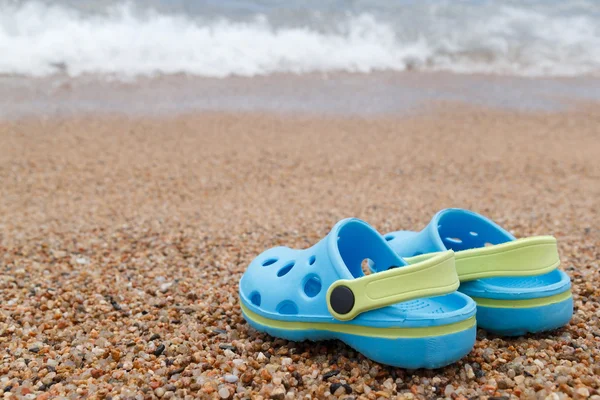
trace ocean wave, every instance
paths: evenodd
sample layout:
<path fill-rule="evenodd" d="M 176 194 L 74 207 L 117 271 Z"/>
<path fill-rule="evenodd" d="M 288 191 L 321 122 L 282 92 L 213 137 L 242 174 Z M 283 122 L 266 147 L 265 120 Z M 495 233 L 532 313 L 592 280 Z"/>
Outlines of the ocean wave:
<path fill-rule="evenodd" d="M 131 4 L 112 6 L 100 13 L 82 13 L 68 6 L 31 2 L 19 3 L 0 3 L 0 73 L 33 76 L 64 74 L 74 77 L 89 74 L 123 77 L 150 76 L 161 74 L 185 74 L 208 77 L 253 76 L 281 73 L 302 73 L 343 71 L 365 73 L 376 71 L 437 70 L 461 73 L 484 73 L 529 76 L 556 76 L 595 75 L 600 72 L 600 12 L 545 12 L 538 8 L 526 8 L 513 4 L 499 4 L 449 10 L 453 3 L 437 3 L 400 14 L 403 18 L 386 18 L 374 12 L 340 13 L 321 27 L 314 23 L 298 26 L 271 22 L 267 15 L 255 15 L 244 21 L 225 16 L 207 17 L 149 11 L 142 13 Z"/>

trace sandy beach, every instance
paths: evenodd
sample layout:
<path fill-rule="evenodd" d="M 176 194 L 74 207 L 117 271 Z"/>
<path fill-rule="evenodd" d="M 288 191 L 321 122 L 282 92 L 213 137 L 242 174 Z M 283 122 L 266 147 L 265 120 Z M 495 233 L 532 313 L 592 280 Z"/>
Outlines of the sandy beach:
<path fill-rule="evenodd" d="M 59 117 L 32 116 L 0 122 L 0 391 L 7 398 L 265 398 L 448 398 L 600 399 L 600 109 L 594 105 L 556 112 L 524 112 L 442 104 L 433 111 L 395 116 L 306 116 L 272 113 L 200 112 L 162 117 L 85 114 Z M 464 207 L 485 214 L 518 236 L 549 234 L 557 236 L 563 269 L 572 277 L 575 311 L 569 326 L 549 333 L 509 339 L 479 331 L 475 349 L 459 362 L 439 370 L 407 370 L 387 367 L 370 361 L 339 341 L 294 343 L 257 333 L 242 318 L 237 297 L 238 281 L 249 262 L 262 250 L 279 245 L 304 248 L 322 238 L 339 219 L 352 216 L 366 220 L 383 233 L 399 229 L 421 229 L 438 209 L 449 207 Z"/>

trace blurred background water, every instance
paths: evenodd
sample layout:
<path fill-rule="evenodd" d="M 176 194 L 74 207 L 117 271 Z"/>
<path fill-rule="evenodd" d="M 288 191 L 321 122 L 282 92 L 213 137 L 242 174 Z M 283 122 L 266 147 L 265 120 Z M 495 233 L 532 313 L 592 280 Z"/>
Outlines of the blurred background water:
<path fill-rule="evenodd" d="M 257 1 L 231 0 L 226 1 L 140 0 L 125 3 L 114 0 L 79 1 L 75 0 L 0 0 L 0 74 L 31 76 L 67 75 L 72 77 L 93 74 L 121 79 L 143 76 L 179 74 L 207 77 L 255 76 L 279 73 L 406 71 L 440 71 L 528 76 L 565 76 L 598 75 L 600 71 L 600 2 L 594 0 L 556 1 L 401 1 L 367 0 L 341 1 L 294 0 L 290 1 L 262 0 Z"/>

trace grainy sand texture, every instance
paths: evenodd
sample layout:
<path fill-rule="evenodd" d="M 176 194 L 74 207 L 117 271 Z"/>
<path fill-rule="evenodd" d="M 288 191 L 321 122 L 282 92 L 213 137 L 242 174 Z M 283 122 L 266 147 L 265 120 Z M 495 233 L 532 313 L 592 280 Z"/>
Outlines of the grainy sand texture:
<path fill-rule="evenodd" d="M 600 109 L 596 106 L 551 113 L 523 113 L 441 105 L 436 111 L 393 117 L 318 117 L 248 113 L 205 113 L 166 117 L 82 116 L 47 118 L 36 116 L 0 123 L 0 392 L 7 398 L 101 398 L 122 399 L 179 398 L 253 398 L 258 399 L 335 398 L 376 399 L 409 398 L 600 399 Z M 506 339 L 479 330 L 476 347 L 464 359 L 443 369 L 410 371 L 376 364 L 338 341 L 294 343 L 255 332 L 242 318 L 237 295 L 238 281 L 249 262 L 264 249 L 279 245 L 305 248 L 322 238 L 339 219 L 352 216 L 366 220 L 383 233 L 399 229 L 421 229 L 438 209 L 455 206 L 472 209 L 491 218 L 518 236 L 549 234 L 557 236 L 563 269 L 572 277 L 575 308 L 571 324 L 549 333 Z"/>

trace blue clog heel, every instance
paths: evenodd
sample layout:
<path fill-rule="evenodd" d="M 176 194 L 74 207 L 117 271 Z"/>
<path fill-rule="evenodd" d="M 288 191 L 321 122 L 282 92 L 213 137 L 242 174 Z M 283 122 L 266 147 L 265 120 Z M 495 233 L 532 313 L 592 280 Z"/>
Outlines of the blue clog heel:
<path fill-rule="evenodd" d="M 421 262 L 437 252 L 451 250 L 455 251 L 456 267 L 461 283 L 459 291 L 473 298 L 477 304 L 477 322 L 480 327 L 497 334 L 509 336 L 517 336 L 559 328 L 569 322 L 573 313 L 573 303 L 570 278 L 565 273 L 557 269 L 560 264 L 556 240 L 553 236 L 540 236 L 518 239 L 492 221 L 476 213 L 460 209 L 448 209 L 438 212 L 421 232 L 401 231 L 386 234 L 385 238 L 390 246 L 409 263 Z M 377 271 L 376 264 L 372 267 Z"/>
<path fill-rule="evenodd" d="M 403 368 L 438 368 L 454 362 L 469 353 L 474 344 L 476 332 L 475 304 L 469 297 L 457 292 L 459 283 L 455 268 L 453 252 L 448 251 L 409 265 L 393 251 L 380 234 L 365 222 L 355 219 L 346 219 L 337 223 L 326 237 L 310 248 L 302 250 L 278 247 L 266 251 L 253 260 L 240 280 L 239 291 L 241 309 L 247 322 L 257 330 L 281 338 L 293 341 L 339 339 L 369 358 L 381 363 Z M 386 271 L 376 274 L 364 275 L 361 264 L 367 259 Z"/>

